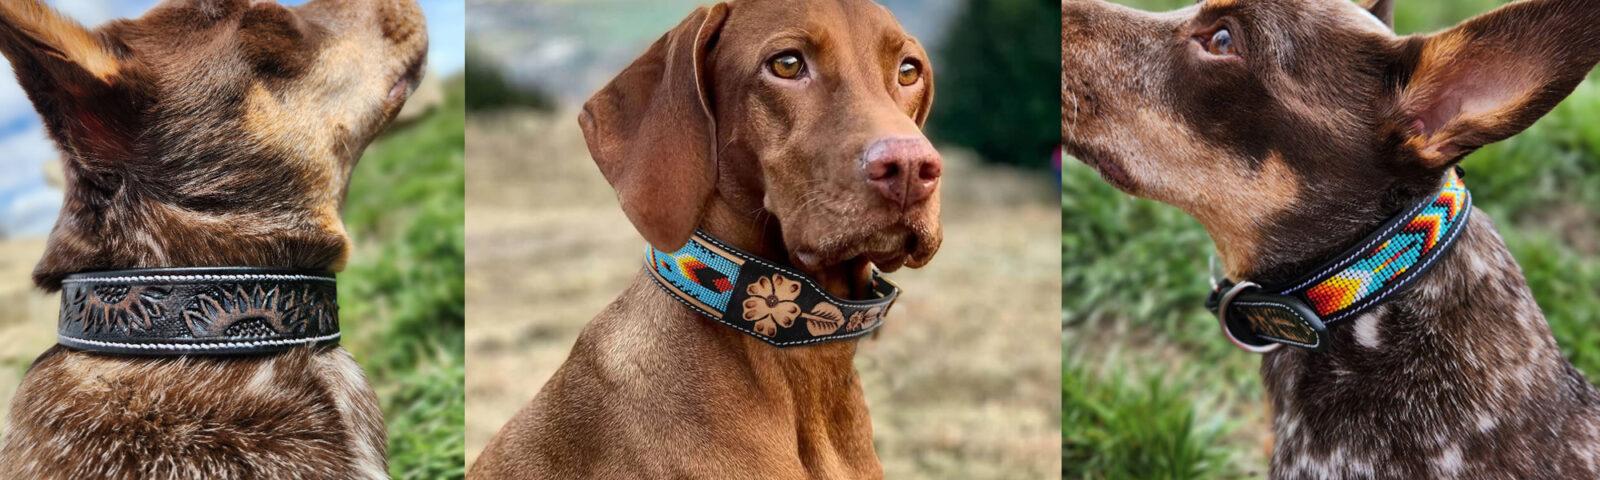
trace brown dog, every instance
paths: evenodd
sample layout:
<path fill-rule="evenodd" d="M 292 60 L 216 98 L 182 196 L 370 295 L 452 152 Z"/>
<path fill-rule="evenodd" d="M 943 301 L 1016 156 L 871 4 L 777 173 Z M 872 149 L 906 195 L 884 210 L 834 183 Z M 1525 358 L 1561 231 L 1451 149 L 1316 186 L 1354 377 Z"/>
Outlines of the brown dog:
<path fill-rule="evenodd" d="M 1063 7 L 1063 133 L 1068 151 L 1098 169 L 1108 181 L 1131 193 L 1173 204 L 1200 220 L 1216 242 L 1229 279 L 1280 285 L 1339 255 L 1409 205 L 1436 194 L 1442 177 L 1469 153 L 1526 129 L 1567 96 L 1600 60 L 1600 3 L 1582 0 L 1519 1 L 1434 35 L 1397 37 L 1387 25 L 1393 2 L 1377 0 L 1364 9 L 1346 0 L 1211 0 L 1174 13 L 1151 14 L 1092 0 L 1070 0 Z M 1274 478 L 1600 478 L 1600 396 L 1563 357 L 1521 273 L 1490 222 L 1479 211 L 1450 250 L 1414 284 L 1363 315 L 1329 327 L 1331 344 L 1322 351 L 1283 348 L 1264 357 L 1262 372 L 1273 407 L 1276 444 L 1271 471 Z"/>
<path fill-rule="evenodd" d="M 618 192 L 623 209 L 647 241 L 666 252 L 681 247 L 697 227 L 741 249 L 798 266 L 836 296 L 864 299 L 871 264 L 888 270 L 925 265 L 941 241 L 937 202 L 941 159 L 918 128 L 927 117 L 933 94 L 932 72 L 922 46 L 903 31 L 887 10 L 865 0 L 744 0 L 698 9 L 589 101 L 580 119 L 596 163 Z M 857 345 L 851 341 L 782 349 L 701 317 L 667 295 L 644 272 L 582 332 L 570 356 L 537 397 L 496 435 L 471 470 L 473 478 L 881 478 L 859 379 L 852 364 Z"/>
<path fill-rule="evenodd" d="M 338 213 L 349 175 L 364 147 L 394 118 L 419 78 L 427 41 L 421 12 L 413 0 L 317 0 L 295 8 L 248 0 L 167 0 L 137 20 L 116 21 L 95 30 L 86 29 L 34 0 L 0 2 L 0 46 L 63 153 L 67 180 L 65 204 L 34 278 L 39 287 L 54 292 L 69 273 L 142 267 L 247 266 L 334 270 L 342 266 L 350 246 Z M 376 398 L 349 354 L 339 348 L 304 348 L 273 356 L 140 358 L 89 354 L 57 346 L 38 358 L 16 394 L 0 459 L 0 476 L 11 478 L 386 478 L 385 433 Z"/>

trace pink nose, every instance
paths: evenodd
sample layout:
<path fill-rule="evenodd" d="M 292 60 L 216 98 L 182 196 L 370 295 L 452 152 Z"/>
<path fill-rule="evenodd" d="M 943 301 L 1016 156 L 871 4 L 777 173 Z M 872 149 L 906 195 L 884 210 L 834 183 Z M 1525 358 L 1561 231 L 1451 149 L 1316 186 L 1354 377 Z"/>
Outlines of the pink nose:
<path fill-rule="evenodd" d="M 886 199 L 903 207 L 915 205 L 927 200 L 936 189 L 942 173 L 942 158 L 925 138 L 902 137 L 879 140 L 867 148 L 864 158 L 864 168 L 867 178 Z"/>

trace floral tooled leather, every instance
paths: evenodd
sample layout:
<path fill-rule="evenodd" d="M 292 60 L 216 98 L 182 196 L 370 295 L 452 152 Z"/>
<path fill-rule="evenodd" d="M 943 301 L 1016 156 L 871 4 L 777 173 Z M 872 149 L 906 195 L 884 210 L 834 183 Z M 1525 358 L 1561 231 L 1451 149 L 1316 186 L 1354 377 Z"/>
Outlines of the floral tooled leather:
<path fill-rule="evenodd" d="M 270 353 L 301 346 L 336 342 L 340 335 L 337 314 L 337 289 L 331 274 L 268 269 L 210 268 L 202 269 L 162 269 L 91 273 L 70 276 L 62 282 L 62 303 L 57 342 L 74 349 L 104 353 L 148 355 L 169 355 Z"/>

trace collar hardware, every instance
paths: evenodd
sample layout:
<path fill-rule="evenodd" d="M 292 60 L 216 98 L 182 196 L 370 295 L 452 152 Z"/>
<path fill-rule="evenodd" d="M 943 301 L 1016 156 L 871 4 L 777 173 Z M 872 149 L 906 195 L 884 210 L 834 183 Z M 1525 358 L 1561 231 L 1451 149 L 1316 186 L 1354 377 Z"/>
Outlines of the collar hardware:
<path fill-rule="evenodd" d="M 167 268 L 78 273 L 62 280 L 60 316 L 58 322 L 58 344 L 72 349 L 105 354 L 155 356 L 272 354 L 302 346 L 336 344 L 340 337 L 336 281 L 333 274 L 325 272 L 263 268 L 224 267 L 218 268 Z"/>
<path fill-rule="evenodd" d="M 646 268 L 657 285 L 670 296 L 702 316 L 778 347 L 802 346 L 857 338 L 877 331 L 901 290 L 874 268 L 871 278 L 871 288 L 876 298 L 865 300 L 840 299 L 826 292 L 807 276 L 788 266 L 760 258 L 726 244 L 698 230 L 683 247 L 672 253 L 646 247 Z"/>
<path fill-rule="evenodd" d="M 1414 284 L 1453 246 L 1468 223 L 1472 208 L 1471 195 L 1462 181 L 1464 175 L 1456 168 L 1446 173 L 1438 193 L 1399 214 L 1354 247 L 1299 280 L 1285 285 L 1266 287 L 1247 281 L 1213 280 L 1213 290 L 1205 305 L 1218 317 L 1219 325 L 1230 342 L 1251 353 L 1267 353 L 1285 345 L 1316 351 L 1325 350 L 1332 343 L 1328 328 L 1336 323 L 1368 311 Z"/>

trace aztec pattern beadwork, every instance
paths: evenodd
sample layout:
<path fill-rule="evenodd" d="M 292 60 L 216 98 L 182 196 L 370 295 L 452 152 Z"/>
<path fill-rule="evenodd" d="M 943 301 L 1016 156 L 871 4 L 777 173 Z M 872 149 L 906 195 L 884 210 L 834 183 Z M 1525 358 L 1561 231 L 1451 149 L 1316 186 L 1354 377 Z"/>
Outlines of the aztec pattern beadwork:
<path fill-rule="evenodd" d="M 1279 288 L 1257 287 L 1247 282 L 1221 282 L 1207 304 L 1217 312 L 1230 339 L 1249 351 L 1265 352 L 1277 343 L 1312 349 L 1326 348 L 1327 328 L 1340 320 L 1362 313 L 1409 286 L 1452 246 L 1468 223 L 1472 208 L 1471 196 L 1457 170 L 1447 172 L 1436 195 L 1419 203 L 1392 219 L 1355 247 L 1300 281 Z M 1230 295 L 1224 293 L 1236 289 L 1240 291 Z"/>
<path fill-rule="evenodd" d="M 1369 252 L 1341 271 L 1309 288 L 1304 292 L 1308 303 L 1318 314 L 1328 318 L 1360 301 L 1368 299 L 1425 259 L 1432 258 L 1431 254 L 1440 247 L 1448 235 L 1457 231 L 1456 226 L 1465 220 L 1469 194 L 1459 176 L 1452 170 L 1437 196 L 1430 202 L 1420 204 L 1420 211 L 1413 213 L 1407 221 L 1395 225 L 1399 231 L 1388 236 L 1374 247 L 1369 247 Z"/>
<path fill-rule="evenodd" d="M 656 282 L 664 291 L 703 316 L 777 346 L 796 346 L 855 338 L 875 330 L 898 295 L 898 288 L 874 271 L 872 281 L 877 298 L 863 301 L 841 300 L 825 292 L 810 279 L 794 270 L 749 254 L 727 245 L 701 232 L 697 232 L 684 247 L 673 253 L 647 248 L 646 267 Z"/>
<path fill-rule="evenodd" d="M 339 335 L 336 283 L 331 274 L 270 269 L 216 268 L 192 268 L 103 272 L 68 276 L 62 283 L 62 302 L 57 342 L 73 349 L 103 353 L 144 355 L 241 354 L 277 352 L 300 346 L 337 342 Z"/>

